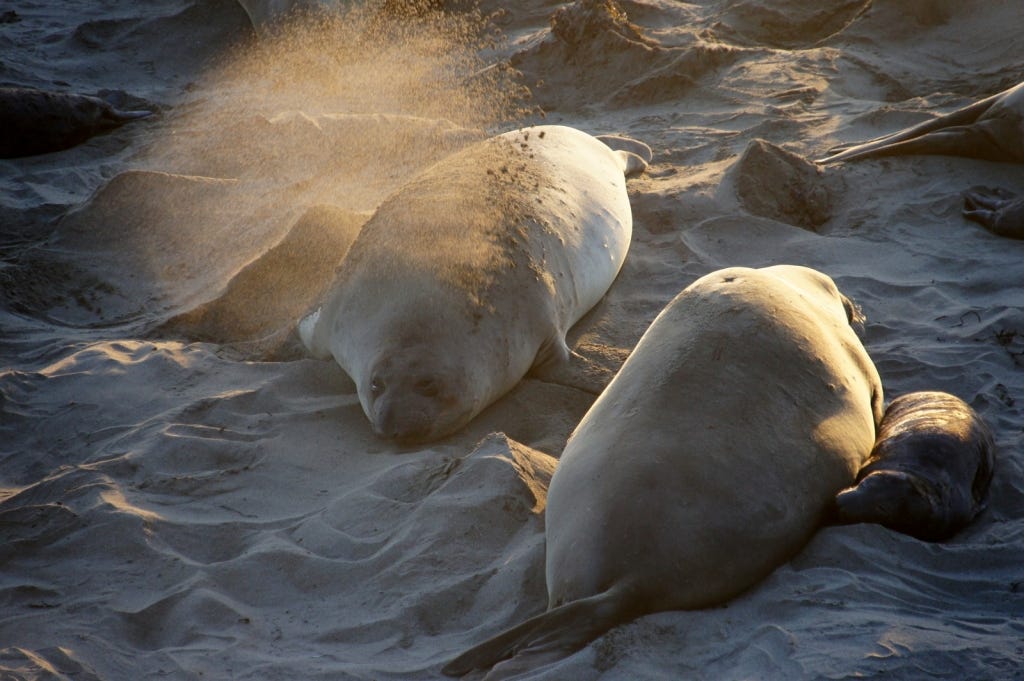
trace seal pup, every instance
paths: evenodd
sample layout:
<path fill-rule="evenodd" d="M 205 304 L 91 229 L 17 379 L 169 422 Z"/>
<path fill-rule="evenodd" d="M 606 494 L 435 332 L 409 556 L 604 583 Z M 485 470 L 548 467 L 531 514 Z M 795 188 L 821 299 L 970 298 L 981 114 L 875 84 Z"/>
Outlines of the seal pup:
<path fill-rule="evenodd" d="M 827 275 L 808 268 L 782 265 L 763 269 L 731 268 L 707 274 L 682 291 L 656 318 L 613 380 L 584 417 L 566 445 L 551 482 L 546 507 L 546 578 L 549 610 L 469 650 L 441 670 L 452 677 L 495 666 L 487 678 L 503 678 L 569 654 L 620 622 L 654 611 L 703 608 L 726 601 L 752 586 L 801 549 L 827 514 L 837 492 L 850 484 L 871 450 L 882 409 L 882 386 L 875 368 L 851 326 L 860 316 Z"/>
<path fill-rule="evenodd" d="M 830 155 L 815 161 L 820 164 L 891 155 L 931 154 L 961 156 L 997 161 L 1024 162 L 1024 82 L 1007 90 L 945 115 L 923 122 L 900 131 L 864 142 L 837 146 L 829 150 Z"/>
<path fill-rule="evenodd" d="M 648 146 L 623 138 L 598 138 L 565 126 L 539 126 L 515 130 L 474 144 L 433 165 L 387 198 L 360 232 L 341 265 L 323 307 L 299 323 L 299 334 L 314 357 L 334 358 L 355 383 L 363 409 L 378 436 L 408 442 L 427 442 L 454 432 L 515 385 L 530 369 L 559 364 L 570 357 L 564 334 L 605 294 L 621 267 L 631 240 L 632 220 L 624 176 L 642 172 L 651 156 Z"/>
<path fill-rule="evenodd" d="M 70 93 L 55 92 L 23 87 L 0 87 L 0 158 L 11 158 L 37 155 L 71 148 L 98 134 L 120 126 L 128 122 L 152 115 L 148 110 L 122 111 L 99 97 Z"/>
<path fill-rule="evenodd" d="M 839 493 L 836 499 L 839 520 L 847 523 L 872 522 L 928 541 L 938 541 L 948 538 L 968 524 L 984 507 L 994 468 L 993 440 L 990 430 L 973 409 L 959 398 L 945 392 L 923 391 L 900 396 L 889 405 L 880 424 L 879 435 L 867 463 L 857 476 L 857 484 Z"/>
<path fill-rule="evenodd" d="M 964 192 L 965 206 L 963 212 L 963 216 L 980 224 L 990 231 L 1000 236 L 1017 239 L 1024 239 L 1024 199 L 1002 188 L 975 187 Z"/>

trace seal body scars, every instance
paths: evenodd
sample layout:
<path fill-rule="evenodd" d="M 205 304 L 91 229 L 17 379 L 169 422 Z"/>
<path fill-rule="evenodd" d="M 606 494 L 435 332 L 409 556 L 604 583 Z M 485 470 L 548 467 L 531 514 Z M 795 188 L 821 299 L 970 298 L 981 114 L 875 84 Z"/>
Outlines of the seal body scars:
<path fill-rule="evenodd" d="M 873 157 L 895 155 L 934 154 L 964 156 L 995 161 L 1024 162 L 1024 82 L 1014 87 L 951 113 L 869 141 L 839 146 L 829 150 L 831 154 L 815 162 L 823 164 Z"/>
<path fill-rule="evenodd" d="M 577 649 L 619 622 L 650 611 L 706 607 L 730 599 L 759 581 L 803 546 L 830 509 L 835 494 L 850 483 L 869 454 L 882 411 L 882 390 L 877 371 L 850 325 L 847 302 L 827 276 L 803 267 L 779 266 L 763 269 L 731 268 L 709 274 L 682 291 L 658 316 L 614 379 L 585 416 L 566 445 L 550 485 L 546 513 L 546 576 L 549 611 L 463 654 L 442 671 L 455 675 L 490 667 L 505 657 L 514 656 L 491 671 L 496 678 Z"/>
<path fill-rule="evenodd" d="M 894 400 L 886 411 L 879 430 L 879 436 L 867 464 L 858 474 L 856 486 L 842 491 L 836 498 L 839 519 L 844 522 L 873 522 L 927 540 L 938 541 L 949 537 L 969 523 L 984 506 L 994 467 L 994 448 L 991 432 L 973 409 L 960 399 L 947 393 L 928 391 L 906 394 Z"/>
<path fill-rule="evenodd" d="M 299 330 L 313 354 L 333 356 L 354 381 L 364 410 L 379 435 L 406 441 L 426 441 L 450 434 L 515 385 L 533 365 L 568 358 L 564 333 L 603 296 L 618 273 L 630 244 L 632 219 L 623 173 L 639 157 L 628 151 L 616 151 L 584 132 L 561 126 L 539 126 L 509 132 L 470 146 L 432 166 L 385 200 L 357 237 L 317 318 L 303 321 Z"/>
<path fill-rule="evenodd" d="M 127 122 L 152 115 L 151 111 L 121 111 L 99 97 L 76 94 L 45 91 L 32 88 L 0 88 L 0 157 L 9 158 L 29 156 L 63 150 L 78 145 L 96 134 L 115 128 Z"/>

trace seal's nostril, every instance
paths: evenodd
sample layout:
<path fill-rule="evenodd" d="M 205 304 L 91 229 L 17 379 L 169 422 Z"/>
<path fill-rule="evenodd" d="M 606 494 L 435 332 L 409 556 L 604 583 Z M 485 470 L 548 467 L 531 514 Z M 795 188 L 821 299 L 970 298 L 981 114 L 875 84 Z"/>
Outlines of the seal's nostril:
<path fill-rule="evenodd" d="M 438 380 L 433 377 L 425 377 L 418 380 L 414 385 L 414 389 L 417 394 L 426 397 L 436 397 L 440 392 L 440 386 Z"/>

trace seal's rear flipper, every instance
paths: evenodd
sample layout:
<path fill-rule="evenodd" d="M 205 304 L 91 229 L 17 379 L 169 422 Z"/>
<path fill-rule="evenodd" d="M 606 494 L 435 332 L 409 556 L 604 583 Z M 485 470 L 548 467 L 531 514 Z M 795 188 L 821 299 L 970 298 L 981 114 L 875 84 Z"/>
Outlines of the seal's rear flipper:
<path fill-rule="evenodd" d="M 627 177 L 639 174 L 645 171 L 654 154 L 649 146 L 639 141 L 626 137 L 611 135 L 601 135 L 596 138 L 616 152 L 623 162 L 623 172 Z"/>
<path fill-rule="evenodd" d="M 562 658 L 580 649 L 597 637 L 632 615 L 625 589 L 615 588 L 600 594 L 564 604 L 528 620 L 468 650 L 443 667 L 441 671 L 448 676 L 459 677 L 474 671 L 495 668 L 487 676 L 488 681 L 506 678 Z"/>
<path fill-rule="evenodd" d="M 891 133 L 862 142 L 854 142 L 831 147 L 824 159 L 815 159 L 814 163 L 823 164 L 882 156 L 892 156 L 900 154 L 949 154 L 953 156 L 968 156 L 976 158 L 986 158 L 969 153 L 945 151 L 920 151 L 931 146 L 931 142 L 926 144 L 903 146 L 903 142 L 920 139 L 942 130 L 970 126 L 990 108 L 992 104 L 1005 93 L 1000 92 L 950 113 Z"/>

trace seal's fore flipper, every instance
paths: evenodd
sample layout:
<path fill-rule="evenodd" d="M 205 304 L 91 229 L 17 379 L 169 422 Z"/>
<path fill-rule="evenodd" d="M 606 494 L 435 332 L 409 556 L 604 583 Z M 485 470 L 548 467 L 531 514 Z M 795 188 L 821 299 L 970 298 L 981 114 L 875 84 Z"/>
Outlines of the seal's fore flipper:
<path fill-rule="evenodd" d="M 647 167 L 653 157 L 653 153 L 649 146 L 639 141 L 626 137 L 611 135 L 602 135 L 595 137 L 618 154 L 622 160 L 624 174 L 628 177 L 642 173 Z"/>
<path fill-rule="evenodd" d="M 962 212 L 963 216 L 980 224 L 996 235 L 1018 239 L 1024 239 L 1024 199 L 1002 188 L 973 187 L 963 193 L 965 206 Z"/>

